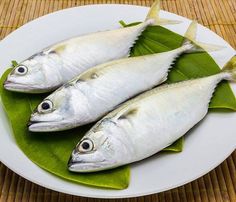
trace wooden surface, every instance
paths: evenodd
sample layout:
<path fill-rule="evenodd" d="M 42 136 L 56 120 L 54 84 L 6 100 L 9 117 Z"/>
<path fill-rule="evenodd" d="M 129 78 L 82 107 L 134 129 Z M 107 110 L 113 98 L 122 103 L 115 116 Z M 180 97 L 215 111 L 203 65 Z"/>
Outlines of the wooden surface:
<path fill-rule="evenodd" d="M 186 185 L 166 192 L 138 198 L 129 199 L 111 200 L 114 201 L 140 202 L 153 201 L 205 201 L 232 201 L 236 202 L 236 196 L 235 192 L 236 188 L 236 151 L 230 157 L 214 170 L 202 177 Z M 197 19 L 198 22 L 208 27 L 226 40 L 236 49 L 236 0 L 163 0 L 162 7 L 166 10 L 186 17 L 192 19 Z M 71 7 L 89 4 L 107 3 L 130 4 L 146 6 L 150 6 L 153 1 L 149 0 L 82 0 L 0 0 L 0 39 L 2 39 L 18 27 L 38 17 L 54 11 L 66 8 Z M 82 202 L 109 201 L 104 200 L 75 197 L 49 190 L 34 184 L 22 178 L 8 169 L 4 165 L 0 163 L 0 201 L 75 201 Z"/>

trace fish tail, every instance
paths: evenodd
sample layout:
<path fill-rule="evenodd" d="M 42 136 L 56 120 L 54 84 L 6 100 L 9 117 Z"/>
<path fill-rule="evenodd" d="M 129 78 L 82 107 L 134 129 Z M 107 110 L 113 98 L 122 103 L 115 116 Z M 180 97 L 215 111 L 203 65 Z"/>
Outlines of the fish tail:
<path fill-rule="evenodd" d="M 154 25 L 158 25 L 173 24 L 177 24 L 181 23 L 181 21 L 165 19 L 160 18 L 160 14 L 161 6 L 161 0 L 155 0 L 155 1 L 152 5 L 148 13 L 145 21 L 149 21 L 152 20 L 152 24 Z"/>
<path fill-rule="evenodd" d="M 186 32 L 184 38 L 185 36 L 182 46 L 186 46 L 187 44 L 186 51 L 184 52 L 188 53 L 197 52 L 202 52 L 206 51 L 208 52 L 221 50 L 221 49 L 225 47 L 221 46 L 212 44 L 204 43 L 203 43 L 196 40 L 197 32 L 197 25 L 198 27 L 197 21 L 194 20 L 189 26 Z"/>
<path fill-rule="evenodd" d="M 223 66 L 222 72 L 227 73 L 226 76 L 225 80 L 226 79 L 227 80 L 236 82 L 236 55 L 234 56 L 228 61 L 224 67 Z"/>

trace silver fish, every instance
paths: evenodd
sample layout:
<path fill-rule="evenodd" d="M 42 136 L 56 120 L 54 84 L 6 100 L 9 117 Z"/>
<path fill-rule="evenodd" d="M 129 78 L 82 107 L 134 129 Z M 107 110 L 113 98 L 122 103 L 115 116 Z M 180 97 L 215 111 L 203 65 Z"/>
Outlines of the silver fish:
<path fill-rule="evenodd" d="M 171 144 L 182 136 L 201 120 L 205 117 L 208 111 L 208 106 L 217 85 L 220 81 L 225 80 L 236 81 L 236 55 L 228 64 L 221 73 L 206 77 L 158 87 L 143 94 L 127 102 L 106 116 L 100 121 L 88 132 L 85 135 L 73 151 L 70 159 L 68 165 L 69 170 L 75 172 L 93 172 L 117 167 L 123 165 L 142 160 L 155 154 Z"/>
<path fill-rule="evenodd" d="M 99 32 L 73 38 L 51 46 L 25 60 L 12 70 L 4 84 L 5 89 L 12 91 L 31 93 L 38 93 L 49 92 L 57 88 L 66 82 L 77 76 L 86 70 L 94 66 L 102 63 L 129 56 L 130 49 L 138 38 L 140 34 L 144 31 L 147 26 L 162 23 L 178 23 L 175 21 L 169 21 L 167 20 L 163 22 L 158 16 L 160 8 L 160 0 L 157 0 L 153 5 L 150 10 L 145 21 L 135 26 L 123 28 L 115 30 Z"/>
<path fill-rule="evenodd" d="M 186 39 L 181 47 L 167 52 L 117 60 L 94 67 L 72 80 L 50 95 L 38 106 L 36 112 L 33 113 L 30 120 L 29 130 L 34 132 L 55 131 L 66 130 L 93 122 L 97 120 L 115 108 L 116 106 L 130 98 L 142 92 L 150 89 L 166 80 L 169 71 L 172 67 L 173 62 L 182 54 L 188 52 L 202 51 L 203 49 L 197 47 L 190 41 Z M 194 20 L 189 27 L 186 34 L 191 40 L 195 40 L 197 23 Z"/>

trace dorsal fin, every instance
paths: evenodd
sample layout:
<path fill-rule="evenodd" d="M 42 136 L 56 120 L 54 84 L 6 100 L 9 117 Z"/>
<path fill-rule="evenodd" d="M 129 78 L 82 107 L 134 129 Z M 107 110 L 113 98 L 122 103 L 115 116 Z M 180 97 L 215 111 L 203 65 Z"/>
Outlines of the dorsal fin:
<path fill-rule="evenodd" d="M 178 24 L 182 22 L 175 20 L 164 19 L 160 18 L 160 14 L 161 6 L 161 0 L 155 0 L 150 9 L 149 10 L 149 11 L 146 17 L 146 21 L 150 20 L 150 19 L 154 21 L 154 24 L 159 25 L 174 24 Z"/>
<path fill-rule="evenodd" d="M 221 50 L 221 49 L 225 47 L 218 45 L 217 45 L 206 43 L 200 42 L 196 40 L 197 33 L 197 29 L 198 25 L 197 21 L 193 20 L 189 26 L 185 34 L 185 38 L 183 42 L 183 44 L 187 44 L 188 43 L 194 45 L 193 48 L 185 52 L 191 53 L 192 52 L 200 52 L 204 51 L 204 50 L 209 52 Z"/>

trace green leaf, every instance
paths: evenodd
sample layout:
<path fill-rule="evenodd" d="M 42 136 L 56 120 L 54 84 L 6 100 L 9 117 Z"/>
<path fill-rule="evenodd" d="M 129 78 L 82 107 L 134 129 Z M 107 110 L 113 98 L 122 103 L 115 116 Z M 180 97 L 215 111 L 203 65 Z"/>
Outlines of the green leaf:
<path fill-rule="evenodd" d="M 21 149 L 31 160 L 42 168 L 64 179 L 78 183 L 82 183 L 87 185 L 117 189 L 123 189 L 127 187 L 129 183 L 130 167 L 126 166 L 108 171 L 86 174 L 78 174 L 72 173 L 67 170 L 67 162 L 73 148 L 85 133 L 91 126 L 91 125 L 64 132 L 56 133 L 29 133 L 26 125 L 32 111 L 46 95 L 31 95 L 15 93 L 4 90 L 3 83 L 9 71 L 2 75 L 0 91 L 3 104 L 7 113 L 13 129 L 14 136 L 18 145 Z M 183 40 L 183 37 L 159 26 L 148 27 L 132 49 L 131 56 L 135 56 L 172 50 L 180 46 Z M 181 57 L 176 63 L 169 75 L 168 83 L 214 74 L 220 71 L 213 59 L 206 53 L 196 53 L 194 54 L 187 54 Z M 210 106 L 212 109 L 217 108 L 236 110 L 236 104 L 235 98 L 227 82 L 226 81 L 219 85 L 211 102 Z M 172 145 L 164 149 L 164 151 L 173 152 L 180 152 L 183 148 L 183 137 Z M 122 26 L 131 26 L 138 23 L 127 25 L 123 21 Z"/>
<path fill-rule="evenodd" d="M 1 89 L 0 91 L 3 104 L 7 113 L 13 129 L 14 136 L 18 145 L 27 156 L 31 160 L 42 168 L 58 176 L 71 181 L 100 187 L 104 187 L 118 189 L 123 189 L 127 187 L 129 183 L 129 179 L 130 171 L 129 166 L 126 166 L 108 171 L 106 171 L 88 174 L 80 174 L 72 173 L 67 170 L 67 163 L 72 150 L 85 133 L 91 126 L 82 127 L 72 130 L 55 134 L 56 133 L 32 133 L 28 132 L 27 125 L 32 110 L 36 107 L 45 96 L 46 95 L 30 95 L 17 93 L 6 91 L 3 87 L 3 83 L 9 71 L 9 70 L 1 77 Z"/>
<path fill-rule="evenodd" d="M 183 150 L 184 138 L 183 137 L 181 138 L 173 143 L 173 144 L 168 147 L 162 150 L 165 152 L 167 151 L 168 152 L 181 152 Z"/>
<path fill-rule="evenodd" d="M 119 23 L 121 26 L 126 27 L 127 26 L 126 23 L 122 20 L 120 20 Z"/>
<path fill-rule="evenodd" d="M 12 62 L 12 66 L 13 68 L 17 66 L 18 64 L 14 59 Z"/>

